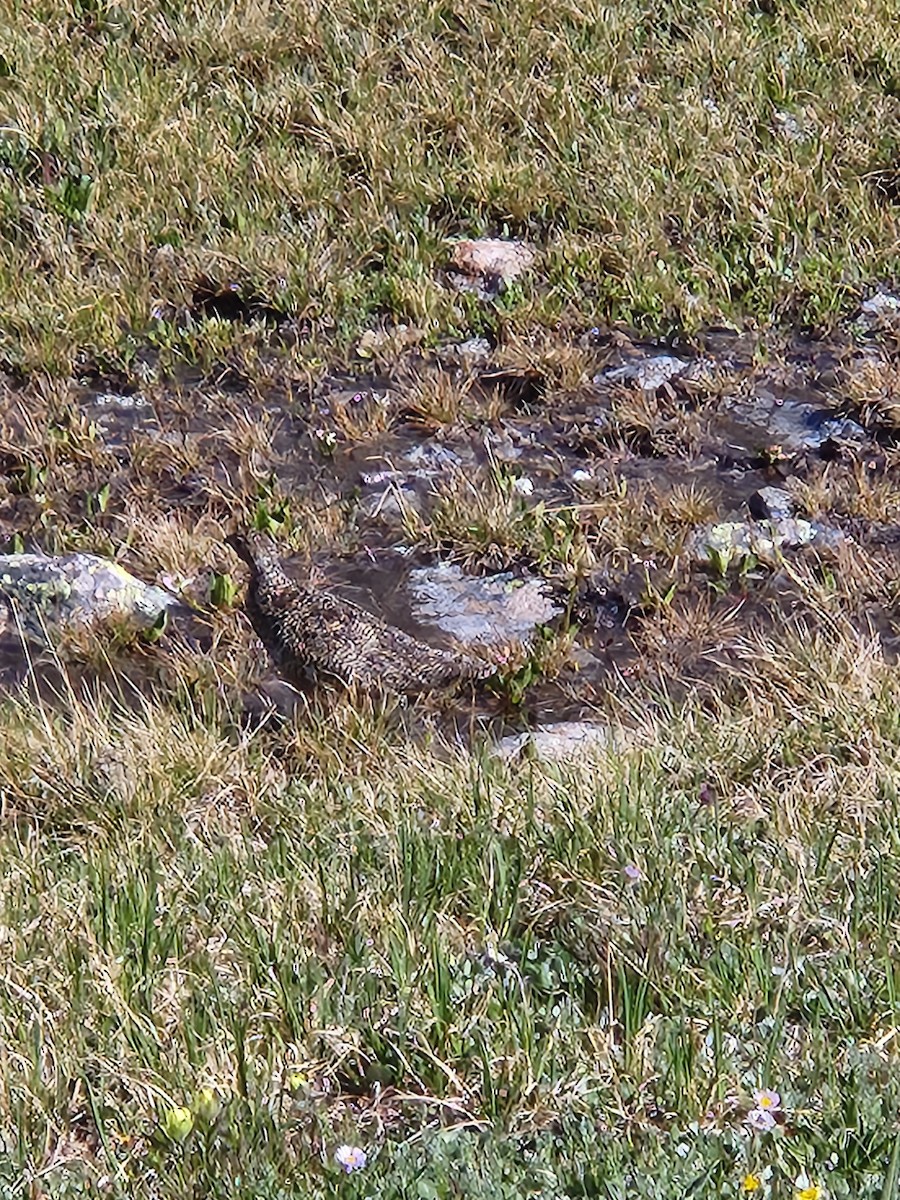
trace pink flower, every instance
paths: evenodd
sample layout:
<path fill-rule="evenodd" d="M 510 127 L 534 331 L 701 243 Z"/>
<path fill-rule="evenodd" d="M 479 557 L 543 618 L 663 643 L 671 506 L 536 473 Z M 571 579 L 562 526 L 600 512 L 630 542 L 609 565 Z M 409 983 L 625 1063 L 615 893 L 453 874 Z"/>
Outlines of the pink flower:
<path fill-rule="evenodd" d="M 757 1132 L 764 1132 L 769 1131 L 775 1127 L 776 1123 L 775 1118 L 770 1110 L 760 1108 L 755 1108 L 748 1113 L 746 1120 L 753 1130 Z"/>
<path fill-rule="evenodd" d="M 364 1151 L 357 1147 L 344 1144 L 335 1151 L 335 1161 L 348 1174 L 356 1170 L 363 1169 L 366 1165 L 367 1157 Z"/>

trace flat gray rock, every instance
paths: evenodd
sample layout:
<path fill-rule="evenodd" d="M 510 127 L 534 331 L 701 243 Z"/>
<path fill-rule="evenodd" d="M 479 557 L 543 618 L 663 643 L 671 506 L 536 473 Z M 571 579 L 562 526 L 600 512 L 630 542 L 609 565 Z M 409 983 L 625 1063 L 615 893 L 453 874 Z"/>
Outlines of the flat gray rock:
<path fill-rule="evenodd" d="M 37 641 L 46 642 L 48 633 L 89 627 L 111 621 L 123 622 L 137 630 L 151 629 L 166 611 L 179 606 L 177 598 L 162 589 L 143 583 L 113 561 L 94 555 L 79 553 L 57 556 L 23 553 L 0 556 L 0 593 L 8 609 L 8 624 L 11 629 L 21 628 L 23 633 Z"/>
<path fill-rule="evenodd" d="M 549 596 L 545 583 L 538 579 L 521 580 L 508 572 L 486 577 L 468 576 L 455 564 L 444 563 L 434 566 L 412 570 L 409 581 L 413 615 L 420 623 L 433 625 L 462 642 L 499 643 L 530 638 L 537 626 L 548 623 L 563 610 Z"/>
<path fill-rule="evenodd" d="M 660 355 L 629 362 L 619 367 L 608 369 L 598 377 L 598 381 L 634 383 L 644 391 L 655 391 L 674 379 L 685 375 L 690 366 L 690 362 L 668 355 Z"/>
<path fill-rule="evenodd" d="M 732 398 L 725 402 L 724 409 L 737 426 L 744 426 L 744 437 L 739 439 L 744 442 L 747 449 L 760 449 L 769 442 L 777 443 L 785 452 L 820 451 L 826 442 L 863 444 L 867 439 L 866 431 L 855 421 L 810 402 L 793 397 L 779 398 L 762 388 L 751 397 Z"/>
<path fill-rule="evenodd" d="M 622 740 L 610 726 L 584 721 L 575 721 L 543 725 L 525 733 L 504 737 L 496 746 L 495 753 L 498 757 L 509 759 L 530 752 L 536 757 L 553 762 L 567 762 L 576 761 L 618 746 Z"/>

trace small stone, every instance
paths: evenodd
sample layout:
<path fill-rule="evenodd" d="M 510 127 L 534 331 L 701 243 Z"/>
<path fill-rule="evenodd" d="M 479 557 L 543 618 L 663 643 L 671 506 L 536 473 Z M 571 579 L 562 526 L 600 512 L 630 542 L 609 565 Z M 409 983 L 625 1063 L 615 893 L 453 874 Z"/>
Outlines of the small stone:
<path fill-rule="evenodd" d="M 411 487 L 394 485 L 382 491 L 372 493 L 361 498 L 359 504 L 360 515 L 370 520 L 379 520 L 387 525 L 403 525 L 412 514 L 423 514 L 424 507 L 422 499 Z"/>
<path fill-rule="evenodd" d="M 532 495 L 535 489 L 533 481 L 528 476 L 522 476 L 515 479 L 513 483 L 513 488 L 517 494 L 527 497 Z"/>
<path fill-rule="evenodd" d="M 380 469 L 375 471 L 363 472 L 360 475 L 360 480 L 364 487 L 381 487 L 395 483 L 402 484 L 405 478 L 404 473 L 390 469 Z"/>
<path fill-rule="evenodd" d="M 792 517 L 794 510 L 794 501 L 790 493 L 783 489 L 772 486 L 767 486 L 756 491 L 749 497 L 748 506 L 751 516 L 758 519 L 782 520 Z"/>
<path fill-rule="evenodd" d="M 451 343 L 442 347 L 437 351 L 438 357 L 445 361 L 454 362 L 462 361 L 463 365 L 470 366 L 483 365 L 489 361 L 492 351 L 491 343 L 485 338 L 475 336 L 458 343 Z"/>
<path fill-rule="evenodd" d="M 584 721 L 575 721 L 537 726 L 534 730 L 520 734 L 507 736 L 500 740 L 496 747 L 495 753 L 498 757 L 509 760 L 523 753 L 532 752 L 536 757 L 553 762 L 568 762 L 582 760 L 616 747 L 621 739 L 610 726 Z"/>
<path fill-rule="evenodd" d="M 400 354 L 404 350 L 418 344 L 424 335 L 422 330 L 415 326 L 400 324 L 386 329 L 364 331 L 357 344 L 356 353 L 359 358 L 370 359 L 380 356 L 392 356 Z"/>
<path fill-rule="evenodd" d="M 595 378 L 594 383 L 613 382 L 633 382 L 644 391 L 655 392 L 675 379 L 684 375 L 692 365 L 688 362 L 670 355 L 662 355 L 627 363 L 620 367 L 607 370 Z"/>
<path fill-rule="evenodd" d="M 786 110 L 778 110 L 774 115 L 774 123 L 775 131 L 787 141 L 798 143 L 807 140 L 809 136 L 808 126 L 807 122 Z"/>
<path fill-rule="evenodd" d="M 107 407 L 126 411 L 148 407 L 148 401 L 139 394 L 125 395 L 114 393 L 103 393 L 96 395 L 93 399 L 93 403 L 99 407 Z"/>
<path fill-rule="evenodd" d="M 862 301 L 857 319 L 854 323 L 857 333 L 869 334 L 881 331 L 896 332 L 900 324 L 900 295 L 892 292 L 880 286 L 873 294 Z"/>
<path fill-rule="evenodd" d="M 889 323 L 900 319 L 900 297 L 890 292 L 883 290 L 879 290 L 861 303 L 860 310 L 864 321 L 869 324 Z"/>
<path fill-rule="evenodd" d="M 471 276 L 494 276 L 507 283 L 512 281 L 533 265 L 535 258 L 535 250 L 526 243 L 509 240 L 484 238 L 473 240 L 463 240 L 455 243 L 449 265 L 455 270 Z"/>
<path fill-rule="evenodd" d="M 404 455 L 404 461 L 414 469 L 414 474 L 419 478 L 429 478 L 459 468 L 462 464 L 462 460 L 457 452 L 440 443 L 428 443 L 415 446 Z"/>

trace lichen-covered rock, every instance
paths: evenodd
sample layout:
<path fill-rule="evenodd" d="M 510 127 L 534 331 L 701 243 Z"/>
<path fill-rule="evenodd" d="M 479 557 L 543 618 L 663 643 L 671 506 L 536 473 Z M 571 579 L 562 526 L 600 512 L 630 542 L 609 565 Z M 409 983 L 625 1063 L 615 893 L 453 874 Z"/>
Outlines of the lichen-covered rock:
<path fill-rule="evenodd" d="M 414 617 L 424 624 L 431 624 L 463 643 L 499 644 L 508 641 L 527 641 L 538 627 L 550 621 L 562 611 L 549 594 L 545 583 L 538 579 L 520 580 L 508 572 L 486 577 L 468 576 L 456 564 L 440 563 L 432 567 L 419 568 L 411 572 L 409 583 Z"/>
<path fill-rule="evenodd" d="M 124 623 L 137 631 L 151 629 L 168 610 L 178 605 L 176 598 L 162 589 L 143 583 L 114 561 L 81 552 L 54 557 L 30 552 L 0 556 L 0 596 L 6 604 L 8 625 L 35 640 L 45 642 L 50 633 L 86 628 L 108 622 Z"/>

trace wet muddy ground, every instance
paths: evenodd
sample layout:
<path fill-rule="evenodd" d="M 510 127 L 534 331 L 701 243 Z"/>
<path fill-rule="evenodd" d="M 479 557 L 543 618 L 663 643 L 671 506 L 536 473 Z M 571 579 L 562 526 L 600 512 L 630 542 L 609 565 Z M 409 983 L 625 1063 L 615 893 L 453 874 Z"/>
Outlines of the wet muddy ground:
<path fill-rule="evenodd" d="M 212 657 L 230 638 L 250 638 L 221 597 L 222 579 L 240 571 L 218 540 L 236 520 L 269 528 L 285 545 L 287 565 L 437 645 L 476 641 L 501 667 L 499 686 L 475 708 L 501 728 L 593 717 L 615 696 L 639 685 L 671 696 L 693 687 L 718 695 L 733 684 L 751 688 L 754 646 L 761 637 L 839 617 L 878 637 L 889 657 L 900 647 L 896 601 L 900 576 L 900 351 L 896 330 L 856 326 L 828 343 L 712 331 L 684 346 L 653 347 L 608 330 L 544 338 L 511 354 L 475 339 L 390 361 L 366 360 L 357 372 L 293 375 L 285 359 L 252 373 L 233 361 L 207 375 L 160 381 L 147 361 L 128 380 L 86 376 L 67 385 L 4 384 L 0 524 L 8 549 L 83 550 L 113 555 L 136 574 L 182 595 L 188 606 L 156 645 L 118 653 L 99 674 L 129 674 L 140 687 L 177 639 Z M 65 682 L 47 652 L 28 651 L 9 623 L 0 643 L 0 685 L 9 690 L 29 679 L 50 693 Z M 97 662 L 68 657 L 66 678 L 95 679 Z M 260 669 L 253 708 L 273 676 Z M 456 711 L 471 720 L 470 697 Z"/>

